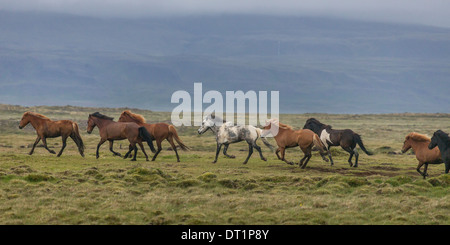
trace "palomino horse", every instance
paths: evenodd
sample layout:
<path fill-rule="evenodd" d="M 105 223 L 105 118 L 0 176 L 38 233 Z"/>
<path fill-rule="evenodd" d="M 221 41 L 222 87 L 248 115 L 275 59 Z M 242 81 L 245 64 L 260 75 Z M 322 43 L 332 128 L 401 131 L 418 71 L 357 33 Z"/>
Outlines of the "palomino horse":
<path fill-rule="evenodd" d="M 60 151 L 57 156 L 61 156 L 62 153 L 66 146 L 66 141 L 68 137 L 71 137 L 76 144 L 78 148 L 80 155 L 84 157 L 84 151 L 85 147 L 84 145 L 78 129 L 78 124 L 72 121 L 68 120 L 52 121 L 47 117 L 37 113 L 29 112 L 25 112 L 23 115 L 19 125 L 20 129 L 24 128 L 29 122 L 36 131 L 37 137 L 29 154 L 32 155 L 36 146 L 41 139 L 45 148 L 52 154 L 56 154 L 54 151 L 49 149 L 47 145 L 46 138 L 53 138 L 61 136 L 63 145 Z"/>
<path fill-rule="evenodd" d="M 224 146 L 223 154 L 231 159 L 236 157 L 233 155 L 228 155 L 227 152 L 229 144 L 245 141 L 249 144 L 249 150 L 248 155 L 246 159 L 242 164 L 246 164 L 253 153 L 253 147 L 259 152 L 260 158 L 264 161 L 268 161 L 262 154 L 261 149 L 256 143 L 261 134 L 261 129 L 255 127 L 250 125 L 235 125 L 231 122 L 227 122 L 217 117 L 212 118 L 212 116 L 208 114 L 202 122 L 202 126 L 198 130 L 198 134 L 203 134 L 209 129 L 215 134 L 216 138 L 217 145 L 215 159 L 212 163 L 217 163 L 218 155 L 223 144 Z M 265 138 L 261 138 L 264 144 L 272 150 L 273 148 Z M 219 124 L 224 123 L 220 126 L 215 124 Z"/>
<path fill-rule="evenodd" d="M 357 167 L 358 165 L 359 154 L 356 148 L 357 143 L 363 151 L 368 155 L 373 155 L 372 153 L 368 152 L 364 146 L 360 136 L 356 133 L 349 129 L 339 130 L 332 129 L 331 125 L 326 125 L 320 122 L 314 118 L 309 118 L 306 122 L 303 128 L 312 130 L 315 133 L 320 136 L 320 139 L 327 149 L 327 153 L 330 159 L 332 165 L 334 164 L 331 156 L 330 149 L 331 146 L 340 146 L 346 151 L 351 154 L 348 160 L 350 167 Z M 352 159 L 353 155 L 355 155 L 355 163 L 353 166 Z"/>
<path fill-rule="evenodd" d="M 428 174 L 427 175 L 428 164 L 438 164 L 442 163 L 441 156 L 439 149 L 435 148 L 431 150 L 428 147 L 431 141 L 431 139 L 425 135 L 419 134 L 415 132 L 410 132 L 406 137 L 401 151 L 404 153 L 408 151 L 408 150 L 412 148 L 416 156 L 416 158 L 419 162 L 417 167 L 417 171 L 423 176 L 424 180 Z M 420 169 L 425 164 L 424 171 L 425 172 L 421 172 Z"/>
<path fill-rule="evenodd" d="M 450 169 L 450 139 L 449 135 L 441 130 L 437 130 L 433 135 L 431 139 L 431 141 L 428 147 L 430 150 L 436 147 L 440 150 L 442 160 L 445 162 L 445 173 L 448 174 Z"/>
<path fill-rule="evenodd" d="M 271 132 L 277 142 L 278 148 L 275 153 L 279 159 L 291 165 L 295 163 L 290 162 L 285 159 L 285 149 L 294 147 L 299 146 L 305 155 L 300 161 L 298 166 L 304 169 L 312 156 L 312 146 L 316 147 L 319 151 L 324 161 L 328 162 L 328 160 L 325 156 L 327 152 L 325 147 L 320 140 L 317 134 L 312 131 L 308 129 L 293 130 L 291 126 L 281 123 L 276 119 L 270 119 L 263 128 L 264 130 L 262 135 L 267 135 Z M 281 158 L 280 156 L 278 153 L 281 153 Z"/>
<path fill-rule="evenodd" d="M 172 148 L 176 153 L 177 161 L 180 162 L 180 159 L 176 147 L 173 140 L 177 142 L 182 150 L 187 150 L 189 149 L 180 139 L 174 126 L 166 123 L 158 123 L 150 124 L 146 123 L 144 117 L 138 114 L 133 113 L 128 110 L 124 110 L 120 116 L 119 122 L 134 122 L 141 126 L 145 127 L 150 134 L 151 134 L 153 138 L 156 142 L 158 149 L 152 159 L 154 161 L 162 149 L 161 145 L 162 141 L 166 139 L 170 144 Z M 151 151 L 155 152 L 154 150 Z"/>
<path fill-rule="evenodd" d="M 152 137 L 144 127 L 139 127 L 136 123 L 124 122 L 114 122 L 112 118 L 101 114 L 97 112 L 93 113 L 95 114 L 90 114 L 88 118 L 88 124 L 87 131 L 90 135 L 96 125 L 99 129 L 101 139 L 97 146 L 96 157 L 98 160 L 99 156 L 99 149 L 102 144 L 108 140 L 110 144 L 110 150 L 113 154 L 117 156 L 122 156 L 118 153 L 113 151 L 113 140 L 119 140 L 128 139 L 130 145 L 130 149 L 126 154 L 124 158 L 127 158 L 130 153 L 134 148 L 134 156 L 132 161 L 136 161 L 137 152 L 137 148 L 136 143 L 140 146 L 148 162 L 148 157 L 146 153 L 142 144 L 142 141 L 147 141 L 150 148 L 154 150 L 152 142 Z"/>

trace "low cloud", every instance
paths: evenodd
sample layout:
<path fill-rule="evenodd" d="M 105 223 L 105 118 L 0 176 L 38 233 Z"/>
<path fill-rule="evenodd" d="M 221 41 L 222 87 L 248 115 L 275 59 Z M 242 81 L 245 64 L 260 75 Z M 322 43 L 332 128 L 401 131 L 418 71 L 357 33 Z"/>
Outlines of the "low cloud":
<path fill-rule="evenodd" d="M 368 0 L 307 0 L 303 1 L 291 0 L 169 0 L 162 1 L 158 0 L 66 0 L 62 1 L 52 0 L 0 0 L 0 10 L 13 11 L 41 11 L 101 17 L 112 17 L 131 18 L 200 15 L 233 14 L 258 14 L 304 16 L 323 16 L 372 21 L 407 23 L 429 25 L 445 27 L 450 27 L 450 16 L 447 12 L 450 8 L 450 1 L 444 0 L 380 0 L 376 1 Z"/>

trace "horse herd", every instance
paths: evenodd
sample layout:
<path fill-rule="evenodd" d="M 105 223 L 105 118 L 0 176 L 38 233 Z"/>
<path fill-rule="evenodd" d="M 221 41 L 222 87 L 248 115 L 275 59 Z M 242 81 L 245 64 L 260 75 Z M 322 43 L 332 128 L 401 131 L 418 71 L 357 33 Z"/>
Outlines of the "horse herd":
<path fill-rule="evenodd" d="M 365 147 L 359 135 L 350 129 L 338 130 L 334 129 L 329 125 L 324 124 L 313 118 L 308 119 L 302 129 L 296 131 L 290 126 L 282 123 L 275 119 L 268 120 L 263 128 L 259 128 L 249 125 L 235 125 L 231 122 L 227 122 L 213 115 L 208 115 L 204 119 L 197 133 L 202 134 L 211 129 L 216 137 L 217 146 L 214 162 L 216 164 L 222 145 L 224 156 L 231 158 L 236 157 L 227 153 L 229 145 L 237 142 L 246 141 L 249 147 L 248 155 L 243 163 L 246 164 L 253 153 L 253 149 L 257 150 L 262 160 L 268 161 L 263 155 L 261 149 L 256 143 L 260 137 L 264 144 L 273 151 L 274 147 L 264 138 L 272 133 L 278 147 L 275 152 L 277 158 L 293 166 L 293 162 L 286 160 L 285 155 L 285 149 L 298 146 L 305 155 L 299 162 L 299 167 L 305 168 L 312 155 L 312 150 L 318 150 L 323 160 L 334 164 L 330 150 L 330 146 L 339 146 L 351 155 L 348 160 L 350 167 L 357 167 L 359 155 L 356 146 L 358 145 L 367 155 L 372 155 Z M 99 149 L 102 144 L 109 140 L 109 149 L 116 156 L 122 155 L 114 151 L 113 146 L 114 141 L 128 139 L 130 148 L 123 158 L 131 157 L 132 150 L 135 153 L 131 161 L 135 162 L 139 145 L 148 162 L 149 159 L 142 142 L 146 142 L 154 154 L 152 161 L 154 161 L 162 149 L 161 143 L 165 140 L 169 142 L 179 162 L 180 160 L 174 140 L 182 150 L 190 149 L 180 139 L 174 126 L 166 123 L 147 124 L 141 115 L 125 110 L 121 114 L 117 123 L 112 118 L 97 112 L 88 115 L 87 132 L 91 133 L 96 126 L 99 130 L 100 140 L 97 146 L 96 158 L 99 158 Z M 427 175 L 428 164 L 436 164 L 445 163 L 445 173 L 449 173 L 450 165 L 450 138 L 448 134 L 438 129 L 433 135 L 431 139 L 424 135 L 413 132 L 406 136 L 402 150 L 403 154 L 412 148 L 419 163 L 417 170 L 425 179 Z M 37 144 L 42 140 L 44 148 L 53 154 L 57 153 L 47 147 L 46 138 L 62 137 L 62 147 L 57 156 L 61 156 L 66 146 L 67 137 L 71 137 L 78 147 L 80 155 L 84 157 L 85 146 L 79 132 L 78 124 L 70 120 L 53 121 L 44 115 L 32 112 L 25 112 L 19 124 L 20 130 L 30 123 L 36 131 L 37 137 L 28 155 L 32 155 Z M 154 147 L 153 141 L 157 142 L 157 151 Z M 355 163 L 351 162 L 354 155 Z M 425 166 L 422 173 L 421 166 Z"/>

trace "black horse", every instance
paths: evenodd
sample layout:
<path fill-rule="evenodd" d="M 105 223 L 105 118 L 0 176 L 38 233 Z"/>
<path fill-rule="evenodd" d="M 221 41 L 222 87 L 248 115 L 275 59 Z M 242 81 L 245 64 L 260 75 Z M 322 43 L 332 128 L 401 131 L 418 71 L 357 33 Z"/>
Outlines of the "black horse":
<path fill-rule="evenodd" d="M 436 147 L 436 146 L 439 148 L 441 155 L 443 162 L 444 160 L 445 166 L 445 174 L 449 173 L 450 167 L 450 139 L 449 135 L 441 130 L 437 130 L 433 135 L 431 139 L 431 141 L 428 147 L 430 150 Z"/>
<path fill-rule="evenodd" d="M 331 125 L 326 125 L 320 122 L 314 118 L 309 118 L 306 122 L 303 129 L 309 129 L 316 133 L 320 138 L 322 142 L 326 147 L 328 152 L 327 152 L 331 162 L 332 166 L 334 163 L 331 156 L 330 150 L 329 150 L 331 146 L 340 146 L 346 151 L 351 154 L 348 160 L 350 167 L 358 167 L 358 162 L 359 154 L 356 148 L 357 143 L 363 151 L 368 155 L 373 155 L 372 153 L 368 152 L 364 146 L 360 136 L 356 133 L 349 129 L 339 130 L 332 129 Z M 353 155 L 355 155 L 355 163 L 353 166 L 352 159 Z"/>

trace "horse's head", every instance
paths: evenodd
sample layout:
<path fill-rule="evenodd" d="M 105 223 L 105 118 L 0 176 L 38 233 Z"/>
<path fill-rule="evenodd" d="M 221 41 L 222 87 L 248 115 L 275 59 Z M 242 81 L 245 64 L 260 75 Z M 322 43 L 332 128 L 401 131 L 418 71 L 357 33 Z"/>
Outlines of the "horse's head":
<path fill-rule="evenodd" d="M 318 120 L 314 118 L 311 118 L 307 120 L 303 128 L 304 129 L 308 129 L 316 133 L 317 134 L 319 134 L 320 128 L 321 130 L 322 125 Z"/>
<path fill-rule="evenodd" d="M 215 119 L 214 119 L 210 116 L 206 116 L 202 122 L 202 124 L 198 130 L 198 134 L 202 134 L 206 132 L 209 129 L 215 126 L 216 124 Z"/>
<path fill-rule="evenodd" d="M 128 114 L 124 113 L 122 113 L 119 118 L 118 122 L 132 122 L 132 121 Z"/>
<path fill-rule="evenodd" d="M 91 134 L 93 130 L 96 125 L 96 123 L 93 116 L 92 115 L 91 113 L 88 118 L 87 127 L 87 133 L 90 134 Z"/>
<path fill-rule="evenodd" d="M 30 116 L 28 112 L 25 112 L 23 115 L 19 124 L 19 129 L 22 129 L 23 128 L 30 123 Z"/>
<path fill-rule="evenodd" d="M 263 131 L 261 135 L 262 137 L 266 137 L 269 133 L 273 135 L 271 136 L 276 136 L 278 133 L 279 127 L 279 123 L 278 119 L 272 118 L 274 119 L 266 120 L 265 124 L 262 129 L 263 129 Z"/>
<path fill-rule="evenodd" d="M 438 131 L 434 132 L 432 137 L 431 140 L 430 145 L 429 143 L 428 147 L 430 150 L 434 148 L 438 145 L 438 140 L 443 136 L 444 132 L 440 130 L 436 130 Z"/>
<path fill-rule="evenodd" d="M 406 152 L 412 147 L 411 142 L 411 136 L 409 135 L 407 136 L 406 136 L 401 152 L 404 153 Z"/>

